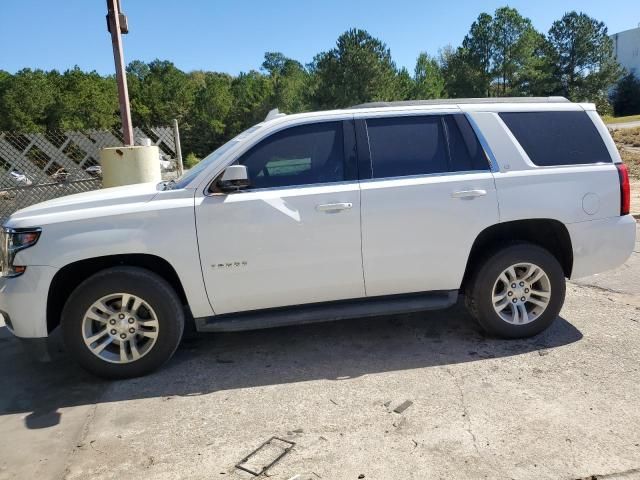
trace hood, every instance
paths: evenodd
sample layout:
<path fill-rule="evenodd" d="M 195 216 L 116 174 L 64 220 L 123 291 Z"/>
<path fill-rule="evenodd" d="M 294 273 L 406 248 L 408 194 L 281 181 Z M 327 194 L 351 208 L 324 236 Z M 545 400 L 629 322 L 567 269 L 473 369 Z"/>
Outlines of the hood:
<path fill-rule="evenodd" d="M 5 225 L 16 228 L 37 226 L 62 220 L 71 220 L 89 216 L 97 216 L 106 211 L 112 212 L 116 210 L 121 212 L 129 206 L 148 202 L 158 194 L 157 182 L 147 183 L 101 189 L 62 197 L 50 200 L 21 209 L 11 215 Z"/>

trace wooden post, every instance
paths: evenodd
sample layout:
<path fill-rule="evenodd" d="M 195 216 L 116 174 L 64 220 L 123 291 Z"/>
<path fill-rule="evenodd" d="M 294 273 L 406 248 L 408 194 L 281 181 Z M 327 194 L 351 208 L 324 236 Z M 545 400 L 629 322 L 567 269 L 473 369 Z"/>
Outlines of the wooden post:
<path fill-rule="evenodd" d="M 178 176 L 182 176 L 183 172 L 183 162 L 181 148 L 179 132 L 178 123 L 177 119 L 173 119 L 173 123 L 174 139 L 175 149 L 177 168 L 177 172 Z"/>
<path fill-rule="evenodd" d="M 111 36 L 116 73 L 121 119 L 123 131 L 124 146 L 134 146 L 134 141 L 133 132 L 128 91 L 122 44 L 122 35 L 120 20 L 120 0 L 107 0 L 108 13 L 107 16 L 108 25 Z"/>

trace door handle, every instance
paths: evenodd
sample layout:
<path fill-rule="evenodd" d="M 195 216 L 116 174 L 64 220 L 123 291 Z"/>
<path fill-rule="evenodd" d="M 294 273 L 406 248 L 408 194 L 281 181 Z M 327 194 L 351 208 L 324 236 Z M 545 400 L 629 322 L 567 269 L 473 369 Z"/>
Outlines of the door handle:
<path fill-rule="evenodd" d="M 451 194 L 452 198 L 456 198 L 463 199 L 479 197 L 487 195 L 487 191 L 482 189 L 476 189 L 472 190 L 456 191 Z"/>
<path fill-rule="evenodd" d="M 320 204 L 316 206 L 316 209 L 321 212 L 334 212 L 351 209 L 353 207 L 352 203 L 341 202 L 341 203 Z"/>

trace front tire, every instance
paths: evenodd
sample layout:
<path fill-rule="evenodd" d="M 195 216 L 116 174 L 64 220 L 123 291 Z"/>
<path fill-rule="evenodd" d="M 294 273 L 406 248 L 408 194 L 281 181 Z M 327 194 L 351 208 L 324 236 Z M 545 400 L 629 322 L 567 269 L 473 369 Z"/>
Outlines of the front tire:
<path fill-rule="evenodd" d="M 80 284 L 69 297 L 62 312 L 61 324 L 66 348 L 82 367 L 100 377 L 112 379 L 130 378 L 144 375 L 160 367 L 173 355 L 182 337 L 184 326 L 184 312 L 183 307 L 175 291 L 163 278 L 145 269 L 133 267 L 115 267 L 98 272 Z"/>
<path fill-rule="evenodd" d="M 557 317 L 564 302 L 566 287 L 564 273 L 557 259 L 545 249 L 533 244 L 518 243 L 494 252 L 477 268 L 469 283 L 465 296 L 467 308 L 485 330 L 490 334 L 506 338 L 522 338 L 536 335 L 550 326 Z"/>

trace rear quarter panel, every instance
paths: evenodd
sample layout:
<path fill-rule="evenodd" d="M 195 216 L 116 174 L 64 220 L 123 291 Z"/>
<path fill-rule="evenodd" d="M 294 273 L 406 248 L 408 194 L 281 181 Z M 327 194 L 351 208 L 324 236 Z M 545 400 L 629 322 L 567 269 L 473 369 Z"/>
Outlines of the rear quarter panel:
<path fill-rule="evenodd" d="M 480 130 L 496 161 L 498 169 L 494 174 L 501 222 L 531 219 L 549 219 L 558 220 L 566 226 L 572 242 L 573 258 L 572 278 L 582 277 L 614 268 L 622 264 L 632 252 L 636 233 L 635 220 L 630 216 L 620 216 L 620 186 L 616 163 L 620 162 L 620 157 L 606 128 L 591 105 L 564 104 L 550 107 L 565 110 L 585 109 L 602 137 L 611 158 L 596 164 L 544 167 L 534 165 L 528 156 L 496 112 L 486 112 L 472 111 L 468 113 Z"/>
<path fill-rule="evenodd" d="M 533 164 L 526 153 L 496 112 L 469 112 L 470 116 L 480 129 L 498 164 L 498 170 L 494 174 L 500 210 L 500 218 L 501 222 L 533 218 L 547 218 L 554 219 L 566 224 L 612 217 L 619 215 L 620 209 L 620 195 L 618 175 L 615 165 L 609 160 L 600 164 L 542 167 Z M 582 109 L 578 104 L 568 104 L 562 108 Z"/>

